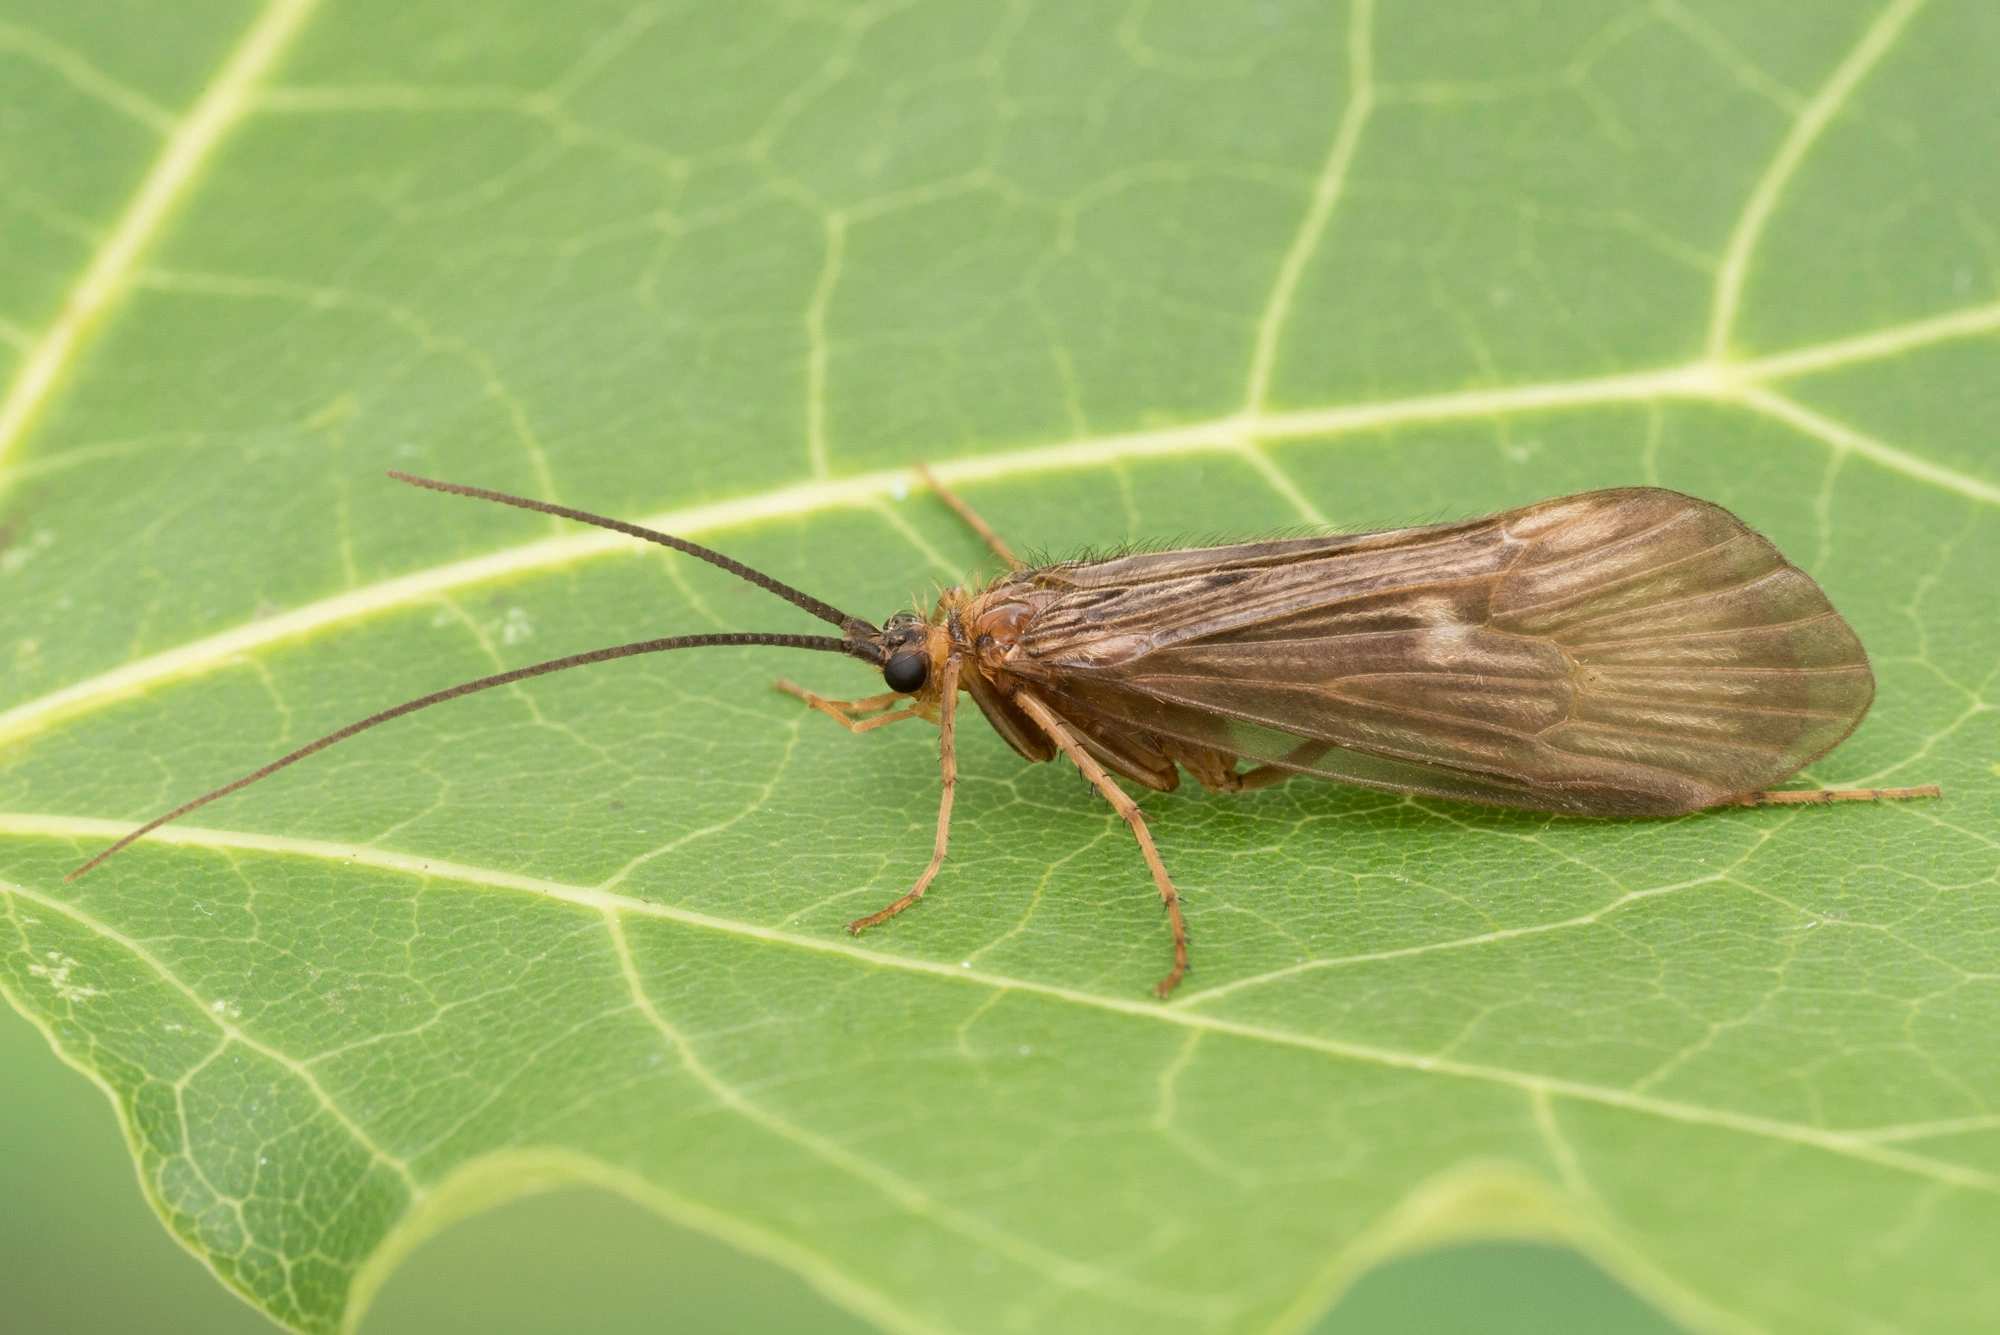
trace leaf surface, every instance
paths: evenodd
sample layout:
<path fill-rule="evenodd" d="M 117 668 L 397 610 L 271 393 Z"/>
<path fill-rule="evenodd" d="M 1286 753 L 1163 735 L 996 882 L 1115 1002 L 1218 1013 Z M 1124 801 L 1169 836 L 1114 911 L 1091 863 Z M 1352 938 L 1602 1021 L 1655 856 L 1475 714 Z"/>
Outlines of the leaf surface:
<path fill-rule="evenodd" d="M 1797 6 L 989 5 L 661 6 L 189 0 L 167 14 L 5 0 L 0 26 L 0 990 L 112 1096 L 166 1226 L 248 1299 L 299 1331 L 341 1330 L 415 1241 L 466 1209 L 559 1180 L 596 1181 L 792 1266 L 855 1311 L 896 1331 L 1296 1331 L 1375 1257 L 1428 1238 L 1514 1231 L 1569 1237 L 1692 1326 L 1731 1331 L 1988 1330 L 2000 1312 L 2000 1069 L 1996 458 L 2000 23 L 1976 0 Z M 780 673 L 835 695 L 875 690 L 857 664 L 738 650 L 632 660 L 468 699 L 385 727 L 209 809 L 73 884 L 61 877 L 111 835 L 357 716 L 462 679 L 623 640 L 718 629 L 815 630 L 804 615 L 701 565 L 549 520 L 396 487 L 386 466 L 550 498 L 691 535 L 875 620 L 977 567 L 983 550 L 906 469 L 929 459 L 1018 545 L 1046 550 L 1472 515 L 1593 486 L 1656 482 L 1728 505 L 1818 577 L 1872 650 L 1881 690 L 1861 731 L 1805 777 L 1817 785 L 1944 784 L 1939 804 L 1720 812 L 1667 822 L 1560 821 L 1296 781 L 1248 796 L 1148 795 L 1143 804 L 1189 901 L 1197 970 L 1170 1006 L 1147 1000 L 1168 948 L 1157 902 L 1120 822 L 1063 767 L 1026 765 L 981 726 L 965 730 L 952 860 L 922 907 L 856 941 L 840 925 L 901 892 L 927 852 L 937 774 L 923 724 L 852 737 L 767 688 Z"/>

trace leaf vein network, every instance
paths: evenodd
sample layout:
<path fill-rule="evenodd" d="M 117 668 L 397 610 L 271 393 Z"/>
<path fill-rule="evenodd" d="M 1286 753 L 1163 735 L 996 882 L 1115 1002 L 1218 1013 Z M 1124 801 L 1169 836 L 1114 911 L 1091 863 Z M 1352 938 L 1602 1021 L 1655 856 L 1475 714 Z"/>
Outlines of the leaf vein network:
<path fill-rule="evenodd" d="M 1184 1002 L 1164 1005 L 1103 995 L 1079 989 L 882 952 L 843 940 L 826 940 L 581 886 L 371 848 L 204 828 L 168 827 L 155 836 L 162 842 L 199 848 L 249 850 L 360 864 L 409 875 L 526 892 L 605 914 L 623 943 L 623 918 L 659 919 L 773 945 L 848 958 L 874 968 L 896 969 L 983 988 L 1031 995 L 1147 1021 L 1314 1052 L 1334 1058 L 1548 1094 L 1693 1125 L 1714 1127 L 1822 1151 L 1971 1190 L 2000 1195 L 2000 1175 L 1946 1160 L 1892 1149 L 1882 1137 L 1896 1128 L 1837 1130 L 1640 1094 L 1627 1089 L 1279 1029 L 1195 1011 Z M 120 822 L 58 816 L 0 816 L 0 833 L 50 838 L 92 838 L 125 831 Z M 0 882 L 0 891 L 56 910 L 121 946 L 128 939 L 73 905 L 17 885 Z M 194 999 L 194 994 L 136 942 L 133 953 Z M 299 1064 L 272 1052 L 292 1070 Z"/>
<path fill-rule="evenodd" d="M 117 946 L 196 1006 L 223 1037 L 218 1052 L 233 1043 L 274 1063 L 303 1085 L 310 1094 L 363 1150 L 398 1177 L 414 1203 L 427 1194 L 405 1161 L 374 1141 L 335 1100 L 305 1063 L 257 1039 L 231 1022 L 231 1018 L 181 979 L 145 945 L 94 917 L 75 905 L 17 884 L 0 881 L 0 894 L 23 900 L 64 916 L 83 929 Z"/>
<path fill-rule="evenodd" d="M 715 1096 L 718 1103 L 768 1132 L 870 1186 L 903 1209 L 996 1252 L 1062 1286 L 1097 1291 L 1136 1307 L 1175 1316 L 1186 1314 L 1191 1307 L 1215 1309 L 1222 1299 L 1186 1292 L 1174 1292 L 1140 1284 L 1095 1265 L 1074 1260 L 1015 1235 L 945 1203 L 892 1170 L 824 1136 L 783 1119 L 729 1084 L 704 1062 L 691 1040 L 669 1020 L 645 987 L 623 921 L 636 904 L 608 902 L 599 906 L 636 1007 L 678 1056 L 685 1069 Z M 1213 1319 L 1228 1315 L 1226 1309 L 1206 1312 Z"/>

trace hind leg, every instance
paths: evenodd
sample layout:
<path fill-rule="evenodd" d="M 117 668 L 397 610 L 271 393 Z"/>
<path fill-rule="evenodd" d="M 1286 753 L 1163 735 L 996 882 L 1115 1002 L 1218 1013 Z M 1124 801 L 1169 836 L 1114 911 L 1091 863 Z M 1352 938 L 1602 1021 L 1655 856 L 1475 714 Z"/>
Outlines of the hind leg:
<path fill-rule="evenodd" d="M 1027 564 L 1018 557 L 990 525 L 964 500 L 938 480 L 928 467 L 917 463 L 915 470 L 940 498 L 963 519 L 1012 570 L 1025 569 Z"/>
<path fill-rule="evenodd" d="M 1167 912 L 1173 940 L 1173 964 L 1170 973 L 1155 986 L 1156 995 L 1165 1000 L 1189 970 L 1189 937 L 1177 890 L 1152 839 L 1142 812 L 1066 728 L 1058 716 L 1038 698 L 1024 688 L 1015 697 L 1015 701 L 1102 794 L 1134 834 Z"/>
<path fill-rule="evenodd" d="M 1733 799 L 1735 805 L 1754 807 L 1787 804 L 1812 804 L 1829 805 L 1835 802 L 1898 800 L 1926 798 L 1942 798 L 1941 789 L 1936 783 L 1906 788 L 1790 790 L 1761 791 L 1743 794 Z"/>

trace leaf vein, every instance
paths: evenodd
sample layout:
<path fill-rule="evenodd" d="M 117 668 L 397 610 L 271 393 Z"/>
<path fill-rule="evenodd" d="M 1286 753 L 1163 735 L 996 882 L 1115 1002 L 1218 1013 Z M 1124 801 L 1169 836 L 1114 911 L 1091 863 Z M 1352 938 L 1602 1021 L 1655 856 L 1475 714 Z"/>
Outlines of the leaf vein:
<path fill-rule="evenodd" d="M 1888 50 L 1924 0 L 1894 0 L 1879 15 L 1817 93 L 1800 112 L 1762 177 L 1757 181 L 1731 236 L 1718 274 L 1712 302 L 1706 354 L 1718 362 L 1728 355 L 1751 258 L 1786 187 L 1825 129 Z"/>
<path fill-rule="evenodd" d="M 714 1095 L 720 1104 L 781 1139 L 877 1190 L 905 1211 L 995 1251 L 1065 1287 L 1095 1290 L 1139 1308 L 1179 1316 L 1193 1306 L 1215 1309 L 1218 1300 L 1195 1294 L 1162 1291 L 1055 1253 L 937 1200 L 927 1191 L 881 1165 L 825 1137 L 798 1126 L 763 1107 L 717 1075 L 704 1061 L 689 1039 L 663 1014 L 644 986 L 623 924 L 627 907 L 607 902 L 600 907 L 623 975 L 638 1010 L 672 1048 L 690 1074 Z M 1227 1309 L 1208 1311 L 1212 1319 L 1227 1319 Z"/>
<path fill-rule="evenodd" d="M 392 1170 L 402 1182 L 413 1204 L 421 1201 L 427 1193 L 405 1162 L 377 1143 L 340 1105 L 305 1064 L 249 1035 L 177 977 L 167 965 L 141 943 L 73 905 L 12 882 L 0 881 L 0 895 L 22 898 L 59 914 L 120 948 L 205 1013 L 228 1042 L 236 1043 L 279 1066 L 302 1084 L 322 1107 L 373 1159 Z M 211 1061 L 223 1050 L 220 1046 Z"/>
<path fill-rule="evenodd" d="M 388 871 L 537 894 L 605 914 L 666 919 L 692 927 L 796 949 L 843 956 L 865 964 L 1046 998 L 1161 1024 L 1177 1025 L 1250 1041 L 1315 1052 L 1338 1059 L 1549 1094 L 1681 1123 L 1727 1130 L 1820 1151 L 1966 1189 L 2000 1196 L 2000 1174 L 1875 1144 L 1869 1129 L 1837 1130 L 1639 1094 L 1610 1086 L 1283 1030 L 1188 1010 L 1185 1002 L 1165 1005 L 1102 995 L 1078 989 L 875 951 L 847 941 L 821 939 L 549 880 L 364 847 L 195 827 L 166 827 L 152 836 L 154 842 L 218 849 L 243 849 L 362 864 Z M 0 814 L 0 833 L 54 838 L 100 838 L 125 833 L 126 823 L 64 816 Z M 24 896 L 64 912 L 88 926 L 99 926 L 82 911 L 32 891 L 17 889 Z"/>
<path fill-rule="evenodd" d="M 61 311 L 36 342 L 0 402 L 0 462 L 20 443 L 75 359 L 84 339 L 107 309 L 125 292 L 139 257 L 155 241 L 177 205 L 195 185 L 220 143 L 243 116 L 254 88 L 277 63 L 317 5 L 318 0 L 269 0 L 186 118 L 166 138 L 159 156 L 71 291 Z"/>

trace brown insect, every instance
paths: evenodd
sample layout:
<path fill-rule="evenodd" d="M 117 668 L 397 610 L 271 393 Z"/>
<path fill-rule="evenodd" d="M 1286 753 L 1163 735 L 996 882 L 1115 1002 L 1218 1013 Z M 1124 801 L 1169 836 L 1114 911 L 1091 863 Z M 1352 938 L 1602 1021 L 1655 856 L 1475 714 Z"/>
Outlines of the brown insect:
<path fill-rule="evenodd" d="M 921 899 L 945 859 L 956 778 L 954 732 L 961 689 L 1013 749 L 1032 762 L 1067 755 L 1133 830 L 1163 901 L 1173 934 L 1173 968 L 1155 989 L 1164 998 L 1188 971 L 1188 936 L 1177 893 L 1139 809 L 1107 771 L 1161 792 L 1176 789 L 1183 768 L 1211 791 L 1244 792 L 1296 774 L 1434 797 L 1585 816 L 1674 816 L 1716 806 L 1938 796 L 1938 788 L 1767 791 L 1848 737 L 1870 706 L 1875 683 L 1862 645 L 1813 580 L 1723 508 L 1655 487 L 1611 489 L 1563 497 L 1477 520 L 1346 536 L 1293 538 L 1027 567 L 965 503 L 919 470 L 1012 568 L 977 592 L 948 588 L 929 616 L 900 611 L 879 628 L 699 544 L 563 506 L 391 472 L 401 482 L 587 522 L 688 553 L 763 587 L 840 628 L 840 637 L 752 633 L 679 636 L 595 650 L 479 679 L 400 704 L 326 736 L 138 828 L 70 875 L 73 880 L 153 829 L 363 730 L 452 698 L 565 669 L 635 655 L 702 646 L 763 645 L 842 653 L 880 668 L 889 692 L 857 701 L 830 700 L 783 681 L 776 684 L 856 732 L 919 716 L 939 725 L 942 793 L 932 859 L 906 895 L 847 926 L 853 934 L 886 921 Z"/>

